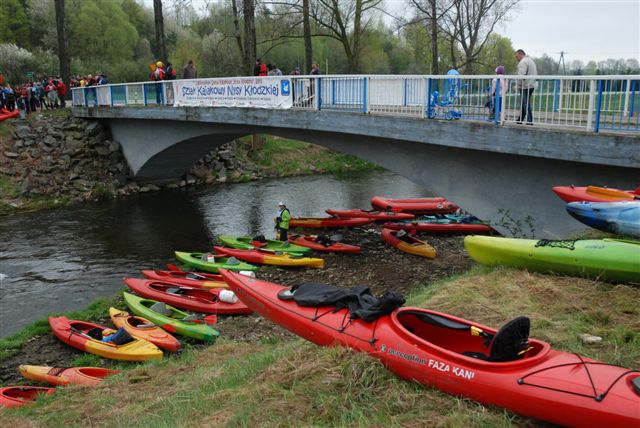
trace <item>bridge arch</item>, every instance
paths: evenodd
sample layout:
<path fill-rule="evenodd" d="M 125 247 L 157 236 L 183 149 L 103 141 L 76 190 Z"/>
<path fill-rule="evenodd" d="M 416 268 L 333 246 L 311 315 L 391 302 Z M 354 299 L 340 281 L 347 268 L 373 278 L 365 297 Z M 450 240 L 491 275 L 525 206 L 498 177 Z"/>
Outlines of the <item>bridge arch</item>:
<path fill-rule="evenodd" d="M 120 108 L 90 111 L 107 121 L 115 140 L 121 143 L 125 155 L 136 178 L 148 181 L 159 181 L 178 177 L 206 153 L 218 146 L 235 139 L 256 132 L 304 141 L 364 159 L 401 175 L 421 186 L 448 198 L 479 217 L 496 222 L 504 221 L 501 231 L 529 232 L 529 225 L 537 236 L 559 237 L 584 228 L 566 214 L 563 204 L 550 189 L 555 185 L 616 183 L 620 187 L 635 187 L 638 183 L 637 138 L 621 136 L 605 136 L 524 129 L 497 129 L 490 125 L 459 123 L 455 125 L 411 119 L 321 112 L 310 117 L 303 112 L 236 109 L 203 109 L 157 108 L 156 111 Z"/>

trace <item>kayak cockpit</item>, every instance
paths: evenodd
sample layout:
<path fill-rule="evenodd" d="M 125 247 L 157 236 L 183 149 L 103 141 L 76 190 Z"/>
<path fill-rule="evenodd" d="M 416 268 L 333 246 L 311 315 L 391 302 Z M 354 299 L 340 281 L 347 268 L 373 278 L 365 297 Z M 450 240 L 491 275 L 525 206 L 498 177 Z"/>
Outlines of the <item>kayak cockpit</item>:
<path fill-rule="evenodd" d="M 426 347 L 433 351 L 444 353 L 451 358 L 462 359 L 469 363 L 507 366 L 523 364 L 527 365 L 545 356 L 550 350 L 550 345 L 544 342 L 529 339 L 529 319 L 525 317 L 519 317 L 512 320 L 497 330 L 446 314 L 414 308 L 404 308 L 397 311 L 393 316 L 395 324 L 410 337 L 417 339 L 417 345 Z"/>

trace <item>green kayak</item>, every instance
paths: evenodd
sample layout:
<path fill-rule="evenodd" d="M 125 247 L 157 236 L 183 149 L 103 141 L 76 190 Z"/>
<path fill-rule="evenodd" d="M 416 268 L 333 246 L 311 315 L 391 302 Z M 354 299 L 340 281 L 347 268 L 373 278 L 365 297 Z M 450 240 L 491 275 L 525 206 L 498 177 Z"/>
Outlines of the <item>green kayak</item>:
<path fill-rule="evenodd" d="M 207 253 L 194 253 L 175 251 L 175 255 L 178 260 L 190 266 L 203 271 L 217 273 L 219 268 L 223 268 L 229 270 L 237 272 L 244 271 L 256 271 L 258 267 L 245 262 L 241 262 L 234 258 L 215 255 L 213 261 L 208 261 L 207 256 L 214 256 Z"/>
<path fill-rule="evenodd" d="M 175 333 L 195 339 L 211 343 L 215 342 L 220 333 L 201 321 L 198 322 L 188 320 L 195 317 L 185 312 L 161 302 L 136 296 L 127 292 L 123 292 L 124 301 L 133 313 L 141 317 L 145 318 L 162 327 L 166 325 L 170 325 L 175 329 Z"/>
<path fill-rule="evenodd" d="M 302 255 L 310 253 L 313 249 L 289 243 L 288 241 L 266 240 L 257 244 L 251 236 L 244 236 L 238 237 L 226 235 L 221 235 L 217 237 L 225 246 L 238 249 L 263 249 L 282 252 L 289 254 L 295 254 Z"/>
<path fill-rule="evenodd" d="M 552 272 L 575 276 L 582 276 L 601 279 L 616 282 L 640 282 L 640 241 L 618 240 L 614 239 L 582 240 L 534 240 L 479 236 L 467 236 L 464 241 L 465 248 L 472 259 L 479 263 L 490 266 L 499 265 L 526 269 L 541 272 Z"/>

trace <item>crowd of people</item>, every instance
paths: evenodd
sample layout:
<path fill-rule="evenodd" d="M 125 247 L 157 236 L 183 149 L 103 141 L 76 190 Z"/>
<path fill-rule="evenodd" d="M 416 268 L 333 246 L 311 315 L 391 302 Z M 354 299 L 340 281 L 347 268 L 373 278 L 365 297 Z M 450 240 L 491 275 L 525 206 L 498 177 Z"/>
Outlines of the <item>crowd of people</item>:
<path fill-rule="evenodd" d="M 254 76 L 282 76 L 284 72 L 274 64 L 267 64 L 263 62 L 261 58 L 257 58 L 254 68 Z M 321 73 L 319 68 L 316 63 L 312 63 L 310 75 L 320 75 Z M 297 66 L 291 71 L 290 75 L 302 75 L 300 67 Z"/>
<path fill-rule="evenodd" d="M 9 83 L 0 82 L 0 109 L 5 109 L 12 112 L 17 109 L 26 114 L 47 109 L 53 109 L 64 107 L 67 94 L 67 86 L 59 76 L 55 77 L 50 76 L 39 81 L 32 80 L 18 85 L 13 86 Z"/>
<path fill-rule="evenodd" d="M 40 81 L 31 80 L 14 87 L 9 83 L 4 81 L 0 73 L 0 110 L 13 111 L 17 108 L 27 114 L 41 110 L 64 107 L 68 91 L 66 86 L 60 76 L 44 78 Z M 525 122 L 529 125 L 533 124 L 533 117 L 531 105 L 531 99 L 536 86 L 535 79 L 523 79 L 516 82 L 516 90 L 520 95 L 520 114 L 517 119 L 517 123 Z M 81 75 L 70 76 L 69 83 L 70 88 L 82 87 L 87 89 L 84 95 L 97 101 L 97 91 L 89 89 L 96 86 L 110 84 L 107 75 L 97 71 L 94 75 L 79 76 Z M 493 120 L 496 110 L 496 102 L 502 97 L 496 97 L 497 87 L 501 96 L 508 87 L 508 82 L 502 77 L 505 73 L 505 67 L 501 65 L 495 69 L 496 76 L 493 80 L 487 94 L 487 101 L 484 106 L 489 109 L 489 120 Z M 158 82 L 178 79 L 178 74 L 171 63 L 158 60 L 150 66 L 151 70 L 149 77 L 151 81 Z M 518 49 L 515 54 L 518 63 L 517 74 L 525 76 L 537 76 L 536 64 L 522 49 Z M 282 76 L 283 72 L 277 65 L 264 63 L 259 57 L 254 65 L 254 76 Z M 197 79 L 197 70 L 193 60 L 189 60 L 182 68 L 181 79 Z M 313 63 L 309 75 L 320 75 L 321 71 L 317 63 Z M 289 75 L 302 75 L 300 67 L 295 67 Z M 156 90 L 157 103 L 161 102 L 162 90 Z M 496 85 L 500 79 L 500 86 Z"/>

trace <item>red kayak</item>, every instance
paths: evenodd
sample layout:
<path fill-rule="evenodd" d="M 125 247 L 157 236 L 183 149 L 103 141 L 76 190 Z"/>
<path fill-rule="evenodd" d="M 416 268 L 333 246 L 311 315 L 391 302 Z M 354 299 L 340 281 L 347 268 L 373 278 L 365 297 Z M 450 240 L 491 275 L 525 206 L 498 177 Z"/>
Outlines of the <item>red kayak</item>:
<path fill-rule="evenodd" d="M 366 218 L 370 218 L 376 221 L 381 221 L 408 220 L 415 217 L 413 214 L 388 211 L 354 209 L 346 210 L 336 210 L 328 209 L 325 213 L 336 217 L 349 218 L 353 217 Z"/>
<path fill-rule="evenodd" d="M 395 230 L 416 231 L 425 232 L 433 234 L 459 233 L 464 234 L 488 234 L 495 233 L 495 230 L 490 226 L 471 216 L 444 215 L 442 216 L 434 216 L 422 217 L 413 221 L 397 222 L 388 222 L 383 225 L 384 228 Z"/>
<path fill-rule="evenodd" d="M 179 308 L 196 312 L 211 314 L 229 315 L 234 314 L 249 314 L 253 312 L 243 303 L 239 301 L 232 303 L 220 300 L 220 291 L 230 292 L 228 290 L 220 289 L 204 289 L 177 285 L 172 282 L 131 278 L 124 278 L 125 284 L 137 294 L 146 298 L 166 303 Z"/>
<path fill-rule="evenodd" d="M 441 197 L 431 198 L 401 199 L 393 199 L 376 196 L 370 200 L 372 207 L 377 209 L 397 212 L 417 214 L 437 214 L 452 213 L 460 209 L 457 205 Z"/>
<path fill-rule="evenodd" d="M 290 243 L 310 248 L 317 251 L 358 254 L 361 252 L 361 248 L 358 246 L 341 243 L 332 241 L 328 238 L 319 240 L 317 235 L 290 235 L 288 239 Z"/>
<path fill-rule="evenodd" d="M 301 307 L 293 300 L 280 300 L 278 294 L 289 289 L 280 285 L 221 270 L 222 275 L 236 294 L 259 314 L 313 343 L 324 346 L 342 346 L 370 353 L 400 377 L 434 387 L 451 394 L 470 398 L 486 405 L 503 407 L 524 416 L 566 426 L 613 427 L 640 427 L 640 372 L 596 361 L 571 353 L 555 350 L 546 342 L 528 338 L 529 318 L 519 316 L 498 330 L 447 314 L 419 308 L 403 307 L 370 323 L 350 318 L 347 308 L 336 310 L 335 306 L 317 307 Z"/>
<path fill-rule="evenodd" d="M 571 185 L 572 186 L 556 186 L 551 189 L 566 203 L 583 201 L 590 202 L 610 202 L 640 199 L 640 186 L 635 191 L 593 186 L 580 187 Z"/>
<path fill-rule="evenodd" d="M 290 227 L 317 228 L 332 228 L 353 227 L 362 226 L 370 223 L 374 220 L 370 218 L 363 218 L 353 217 L 349 218 L 331 217 L 327 217 L 325 218 L 291 218 L 290 223 Z"/>
<path fill-rule="evenodd" d="M 12 110 L 14 111 L 10 111 L 5 109 L 1 109 L 0 112 L 0 121 L 2 121 L 10 118 L 14 118 L 19 116 L 19 110 L 17 109 Z"/>
<path fill-rule="evenodd" d="M 17 407 L 32 403 L 41 395 L 48 396 L 54 393 L 56 389 L 48 387 L 26 386 L 9 386 L 0 388 L 0 406 L 9 407 Z"/>
<path fill-rule="evenodd" d="M 175 271 L 155 270 L 143 270 L 142 273 L 146 278 L 154 280 L 170 282 L 174 284 L 206 289 L 217 288 L 229 288 L 220 275 L 215 274 Z"/>

